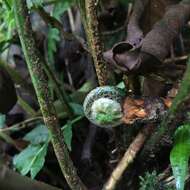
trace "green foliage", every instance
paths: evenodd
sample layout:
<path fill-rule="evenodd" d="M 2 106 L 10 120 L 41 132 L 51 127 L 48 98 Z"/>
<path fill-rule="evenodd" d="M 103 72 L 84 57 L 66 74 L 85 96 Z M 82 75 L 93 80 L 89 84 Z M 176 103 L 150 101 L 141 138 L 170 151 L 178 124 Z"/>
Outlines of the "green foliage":
<path fill-rule="evenodd" d="M 70 151 L 73 149 L 71 149 L 72 137 L 72 128 L 74 124 L 83 118 L 83 116 L 79 116 L 77 117 L 71 121 L 68 121 L 67 124 L 65 124 L 62 128 L 64 139 L 67 146 Z"/>
<path fill-rule="evenodd" d="M 46 143 L 42 145 L 30 145 L 20 153 L 14 157 L 13 162 L 14 165 L 17 170 L 23 175 L 25 175 L 29 173 L 30 171 L 30 174 L 31 178 L 35 178 L 35 177 L 42 168 L 45 162 L 45 157 L 47 153 L 47 151 L 48 143 Z"/>
<path fill-rule="evenodd" d="M 13 0 L 0 0 L 0 9 L 1 13 L 0 18 L 0 23 L 2 23 L 0 26 L 0 49 L 1 51 L 5 49 L 7 42 L 11 39 L 13 31 L 15 28 L 15 22 L 13 10 L 14 8 L 13 4 Z M 57 49 L 57 44 L 60 39 L 60 32 L 56 29 L 49 26 L 49 29 L 47 39 L 47 43 L 48 61 L 53 64 L 54 62 L 54 55 Z M 58 1 L 54 3 L 54 5 L 53 9 L 51 13 L 52 16 L 59 20 L 65 11 L 72 5 L 74 1 L 72 0 L 67 0 L 63 1 Z M 43 6 L 43 2 L 49 2 L 45 0 L 27 0 L 27 4 L 29 9 L 33 8 L 31 7 L 36 7 Z"/>
<path fill-rule="evenodd" d="M 117 84 L 117 87 L 123 90 L 125 90 L 126 86 L 125 88 L 125 84 L 122 80 L 121 82 Z"/>
<path fill-rule="evenodd" d="M 47 128 L 43 125 L 39 125 L 27 134 L 25 135 L 24 140 L 26 140 L 30 142 L 31 144 L 17 155 L 15 157 L 14 155 L 13 163 L 16 169 L 23 175 L 30 173 L 31 178 L 35 178 L 35 177 L 42 168 L 45 162 L 45 157 L 47 153 L 47 148 L 49 143 L 50 137 Z"/>
<path fill-rule="evenodd" d="M 61 17 L 66 10 L 70 7 L 72 6 L 70 5 L 72 5 L 74 1 L 72 0 L 65 0 L 63 1 L 59 1 L 55 4 L 52 14 L 52 16 L 59 20 L 60 20 Z"/>
<path fill-rule="evenodd" d="M 27 4 L 29 9 L 32 9 L 30 8 L 35 7 L 42 6 L 43 0 L 27 0 Z"/>
<path fill-rule="evenodd" d="M 60 39 L 59 33 L 58 29 L 54 28 L 52 28 L 49 26 L 48 34 L 47 38 L 48 42 L 47 46 L 48 52 L 48 59 L 49 63 L 52 63 L 50 64 L 54 63 L 54 55 L 57 49 L 57 43 Z"/>
<path fill-rule="evenodd" d="M 15 25 L 14 12 L 13 0 L 0 0 L 0 12 L 1 10 L 0 19 L 0 23 L 3 23 L 0 26 L 0 42 L 9 40 L 12 36 L 13 30 L 15 29 Z M 30 9 L 35 6 L 36 7 L 44 5 L 42 4 L 44 0 L 27 0 L 27 4 L 29 8 Z"/>
<path fill-rule="evenodd" d="M 49 144 L 51 138 L 47 128 L 45 125 L 41 124 L 35 128 L 25 135 L 23 139 L 30 142 L 30 145 L 23 150 L 18 154 L 14 156 L 13 161 L 14 167 L 23 175 L 30 173 L 31 178 L 35 178 L 39 171 L 43 168 L 45 161 L 45 157 L 47 153 L 48 144 Z M 66 123 L 62 128 L 62 130 L 64 137 L 65 142 L 69 150 L 71 151 L 72 133 L 72 129 L 73 125 L 81 119 L 84 117 L 80 116 Z"/>
<path fill-rule="evenodd" d="M 57 43 L 60 39 L 60 31 L 56 29 L 49 26 L 48 37 L 48 60 L 51 64 L 54 63 L 54 55 L 57 49 Z M 55 17 L 56 19 L 60 20 L 61 17 L 66 10 L 72 5 L 73 1 L 71 0 L 67 0 L 63 1 L 57 1 L 54 5 L 53 11 L 51 12 L 51 16 Z"/>
<path fill-rule="evenodd" d="M 49 133 L 46 127 L 47 126 L 40 124 L 42 125 L 39 125 L 35 128 L 25 135 L 23 139 L 30 142 L 31 143 L 35 145 L 48 142 L 50 137 Z"/>
<path fill-rule="evenodd" d="M 71 147 L 72 137 L 72 122 L 70 121 L 68 121 L 66 125 L 63 126 L 63 133 L 65 142 L 69 150 L 71 151 Z"/>
<path fill-rule="evenodd" d="M 141 179 L 140 183 L 140 187 L 141 186 L 139 190 L 155 190 L 157 187 L 157 175 L 155 171 L 151 172 L 153 173 L 146 172 L 145 175 L 145 177 L 144 178 L 140 176 L 140 181 Z"/>
<path fill-rule="evenodd" d="M 185 183 L 185 179 L 187 175 L 188 165 L 188 163 L 190 155 L 190 125 L 188 124 L 180 127 L 176 130 L 174 138 L 174 146 L 170 154 L 170 160 L 173 172 L 173 174 L 176 180 L 176 189 L 179 190 L 184 190 Z"/>
<path fill-rule="evenodd" d="M 96 116 L 96 120 L 101 124 L 109 124 L 107 125 L 112 124 L 112 122 L 116 121 L 122 117 L 122 116 L 119 112 L 117 113 L 110 112 L 112 113 L 108 115 L 107 113 L 98 113 Z"/>
<path fill-rule="evenodd" d="M 15 28 L 15 23 L 13 11 L 13 7 L 12 0 L 6 0 L 4 1 L 0 0 L 0 13 L 1 11 L 0 18 L 0 42 L 9 40 L 11 38 L 13 29 Z M 0 48 L 2 48 L 1 46 Z"/>
<path fill-rule="evenodd" d="M 162 184 L 158 181 L 158 176 L 156 172 L 156 171 L 151 172 L 153 173 L 146 172 L 144 177 L 140 177 L 142 176 L 138 177 L 140 178 L 140 186 L 139 190 L 172 190 L 174 189 L 166 185 Z"/>
<path fill-rule="evenodd" d="M 91 117 L 95 123 L 96 124 L 102 126 L 102 125 L 107 126 L 116 126 L 120 124 L 121 123 L 122 113 L 122 109 L 120 104 L 121 103 L 116 100 L 118 99 L 100 98 L 96 100 L 95 100 L 92 105 L 91 108 Z"/>
<path fill-rule="evenodd" d="M 80 116 L 84 116 L 84 113 L 82 105 L 72 102 L 70 103 L 69 103 L 73 110 L 75 115 Z"/>
<path fill-rule="evenodd" d="M 0 114 L 0 129 L 4 127 L 5 126 L 6 116 L 4 114 Z"/>
<path fill-rule="evenodd" d="M 0 49 L 4 49 L 5 46 L 7 42 L 7 40 L 11 39 L 13 30 L 15 29 L 15 22 L 13 10 L 14 8 L 13 4 L 13 0 L 0 0 L 0 9 L 1 13 L 0 18 L 0 23 L 2 23 L 0 26 L 0 42 L 4 42 L 0 44 Z M 56 46 L 58 41 L 60 40 L 60 34 L 58 30 L 49 26 L 48 37 L 47 36 L 48 41 L 48 45 L 47 50 L 48 48 L 48 59 L 50 63 L 54 63 L 54 53 L 56 52 L 57 48 Z M 65 11 L 72 5 L 74 1 L 72 0 L 67 0 L 63 1 L 58 1 L 54 3 L 54 7 L 52 12 L 51 13 L 52 16 L 59 20 Z M 27 0 L 27 4 L 29 9 L 33 8 L 31 7 L 36 7 L 43 6 L 43 3 L 48 1 L 42 0 Z"/>

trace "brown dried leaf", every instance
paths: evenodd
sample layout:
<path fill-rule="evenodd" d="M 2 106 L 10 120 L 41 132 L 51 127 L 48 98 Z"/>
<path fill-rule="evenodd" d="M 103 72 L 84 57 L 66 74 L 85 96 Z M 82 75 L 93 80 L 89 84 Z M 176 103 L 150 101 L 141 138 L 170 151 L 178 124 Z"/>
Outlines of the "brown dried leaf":
<path fill-rule="evenodd" d="M 167 108 L 170 108 L 172 104 L 172 102 L 171 98 L 163 98 L 164 103 Z"/>
<path fill-rule="evenodd" d="M 162 118 L 164 114 L 165 114 L 167 109 L 171 104 L 171 99 L 165 99 L 153 97 L 144 97 L 140 99 L 136 99 L 129 97 L 127 97 L 124 102 L 123 107 L 123 112 L 124 114 L 122 119 L 125 124 L 132 124 L 136 121 L 147 122 L 155 122 Z"/>
<path fill-rule="evenodd" d="M 135 115 L 140 118 L 144 118 L 148 115 L 147 114 L 144 109 L 140 109 L 138 112 L 137 111 Z"/>
<path fill-rule="evenodd" d="M 148 115 L 147 114 L 144 108 L 143 109 L 144 105 L 144 100 L 142 99 L 135 99 L 128 97 L 127 97 L 124 102 L 123 107 L 123 111 L 124 115 L 123 118 L 123 122 L 127 124 L 133 123 L 135 120 L 144 118 Z"/>

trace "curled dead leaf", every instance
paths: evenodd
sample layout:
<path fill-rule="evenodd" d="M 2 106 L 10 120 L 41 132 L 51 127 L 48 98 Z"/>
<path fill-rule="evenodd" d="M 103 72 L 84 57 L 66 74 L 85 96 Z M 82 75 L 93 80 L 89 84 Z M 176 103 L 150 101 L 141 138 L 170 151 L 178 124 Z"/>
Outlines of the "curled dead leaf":
<path fill-rule="evenodd" d="M 144 104 L 144 100 L 142 99 L 136 99 L 128 97 L 127 97 L 124 102 L 123 107 L 123 114 L 124 112 L 123 121 L 124 123 L 129 124 L 133 123 L 134 121 L 141 118 L 142 119 L 146 117 L 147 115 L 147 114 L 144 108 L 143 109 Z"/>
<path fill-rule="evenodd" d="M 135 99 L 131 97 L 127 97 L 124 101 L 123 108 L 123 116 L 122 121 L 126 124 L 132 124 L 136 121 L 145 122 L 155 122 L 159 120 L 164 115 L 171 104 L 171 99 L 164 99 L 156 97 L 143 97 L 139 99 Z"/>

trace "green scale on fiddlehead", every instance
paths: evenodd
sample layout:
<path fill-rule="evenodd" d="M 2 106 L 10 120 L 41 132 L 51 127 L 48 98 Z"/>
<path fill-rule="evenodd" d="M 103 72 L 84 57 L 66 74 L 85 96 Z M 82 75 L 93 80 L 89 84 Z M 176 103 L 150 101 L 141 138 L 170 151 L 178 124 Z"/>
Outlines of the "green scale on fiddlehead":
<path fill-rule="evenodd" d="M 101 86 L 103 87 L 98 87 L 91 91 L 86 97 L 83 105 L 85 116 L 93 123 L 98 126 L 103 127 L 113 127 L 117 126 L 122 123 L 121 119 L 123 115 L 122 110 L 122 102 L 125 94 L 122 90 L 116 87 L 112 86 Z"/>

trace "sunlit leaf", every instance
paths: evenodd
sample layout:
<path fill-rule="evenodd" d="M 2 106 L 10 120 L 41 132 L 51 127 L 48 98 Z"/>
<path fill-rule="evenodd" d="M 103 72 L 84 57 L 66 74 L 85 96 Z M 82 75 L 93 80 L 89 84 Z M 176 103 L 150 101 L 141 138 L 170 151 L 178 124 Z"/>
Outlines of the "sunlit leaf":
<path fill-rule="evenodd" d="M 43 124 L 36 126 L 35 128 L 25 135 L 23 139 L 27 141 L 31 142 L 31 144 L 38 144 L 48 142 L 48 141 L 50 137 L 48 130 L 45 125 L 41 125 Z"/>
<path fill-rule="evenodd" d="M 4 127 L 5 126 L 6 116 L 4 114 L 0 114 L 0 129 Z"/>
<path fill-rule="evenodd" d="M 48 59 L 50 63 L 54 63 L 54 53 L 56 52 L 57 48 L 57 43 L 60 39 L 59 32 L 61 32 L 57 30 L 57 29 L 49 27 L 48 36 Z M 51 17 L 52 16 L 59 20 L 61 19 L 61 17 L 66 10 L 72 5 L 73 1 L 74 0 L 67 0 L 63 1 L 57 1 L 54 5 L 53 9 L 51 13 Z"/>
<path fill-rule="evenodd" d="M 72 147 L 71 149 L 72 137 L 72 124 L 69 120 L 69 122 L 67 122 L 67 124 L 63 126 L 63 132 L 64 140 L 69 150 L 71 151 Z"/>
<path fill-rule="evenodd" d="M 186 175 L 187 177 L 188 163 L 190 155 L 190 125 L 183 125 L 176 130 L 174 140 L 174 146 L 170 154 L 170 160 L 173 172 L 173 174 L 176 180 L 176 189 L 179 190 L 184 190 L 185 181 Z"/>
<path fill-rule="evenodd" d="M 5 0 L 7 1 L 0 2 L 0 12 L 1 10 L 0 21 L 1 25 L 0 26 L 0 41 L 7 40 L 11 38 L 13 31 L 15 27 L 15 21 L 13 11 L 13 4 L 12 0 Z"/>
<path fill-rule="evenodd" d="M 45 162 L 45 157 L 47 153 L 48 142 L 43 145 L 30 145 L 25 149 L 13 158 L 13 163 L 16 169 L 23 175 L 25 175 L 29 173 L 30 171 L 31 178 L 35 178 L 35 177 L 42 168 Z"/>
<path fill-rule="evenodd" d="M 56 52 L 57 48 L 57 43 L 60 39 L 59 32 L 56 28 L 53 28 L 49 27 L 48 36 L 48 48 L 47 46 L 48 50 L 48 59 L 50 63 L 54 63 L 54 53 Z"/>
<path fill-rule="evenodd" d="M 84 114 L 83 108 L 82 105 L 72 102 L 70 103 L 69 103 L 73 110 L 75 114 L 76 115 L 83 116 Z"/>
<path fill-rule="evenodd" d="M 73 136 L 72 132 L 72 128 L 74 124 L 81 120 L 84 116 L 80 116 L 76 117 L 76 118 L 72 120 L 67 122 L 68 123 L 64 125 L 61 129 L 63 131 L 64 139 L 65 142 L 69 150 L 72 150 L 72 145 L 71 147 L 72 141 L 72 136 Z"/>
<path fill-rule="evenodd" d="M 66 0 L 64 1 L 60 1 L 55 4 L 52 14 L 52 16 L 59 20 L 63 13 L 73 4 L 73 0 Z"/>
<path fill-rule="evenodd" d="M 27 4 L 29 9 L 30 9 L 34 6 L 38 7 L 36 6 L 42 6 L 43 0 L 27 0 Z"/>

